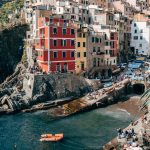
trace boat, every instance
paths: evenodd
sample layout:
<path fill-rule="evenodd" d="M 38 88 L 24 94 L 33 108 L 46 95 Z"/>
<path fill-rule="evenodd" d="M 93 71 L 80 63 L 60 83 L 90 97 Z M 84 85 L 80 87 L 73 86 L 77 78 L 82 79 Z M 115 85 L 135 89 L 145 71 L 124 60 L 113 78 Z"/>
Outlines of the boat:
<path fill-rule="evenodd" d="M 50 142 L 56 142 L 62 140 L 64 136 L 63 133 L 59 133 L 61 134 L 54 134 L 56 135 L 48 134 L 42 134 L 41 137 L 40 141 L 43 142 L 43 141 Z"/>

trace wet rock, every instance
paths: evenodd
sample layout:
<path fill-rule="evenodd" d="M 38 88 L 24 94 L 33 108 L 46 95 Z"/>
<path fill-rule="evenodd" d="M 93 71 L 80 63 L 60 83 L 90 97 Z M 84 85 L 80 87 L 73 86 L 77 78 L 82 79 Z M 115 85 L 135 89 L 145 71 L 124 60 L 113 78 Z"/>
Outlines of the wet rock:
<path fill-rule="evenodd" d="M 8 110 L 9 109 L 8 105 L 4 104 L 1 108 L 4 110 Z"/>

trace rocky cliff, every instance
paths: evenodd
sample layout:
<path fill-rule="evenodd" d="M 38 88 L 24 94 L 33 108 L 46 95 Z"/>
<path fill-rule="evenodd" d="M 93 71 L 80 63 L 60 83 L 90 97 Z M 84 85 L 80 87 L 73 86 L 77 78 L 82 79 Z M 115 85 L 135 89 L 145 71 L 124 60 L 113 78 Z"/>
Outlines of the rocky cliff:
<path fill-rule="evenodd" d="M 20 62 L 22 53 L 21 51 L 23 50 L 24 44 L 24 40 L 28 26 L 26 25 L 17 25 L 17 26 L 6 29 L 0 32 L 0 83 L 2 83 L 6 77 L 13 73 L 13 72 L 15 69 L 17 64 Z"/>
<path fill-rule="evenodd" d="M 95 81 L 90 82 L 86 79 L 72 74 L 53 74 L 47 75 L 37 74 L 29 74 L 23 64 L 20 63 L 17 67 L 15 71 L 11 76 L 6 79 L 4 83 L 0 85 L 0 113 L 11 113 L 23 110 L 41 102 L 51 101 L 54 100 L 62 98 L 71 97 L 79 97 L 90 91 L 94 90 L 98 88 L 99 88 L 100 84 Z"/>

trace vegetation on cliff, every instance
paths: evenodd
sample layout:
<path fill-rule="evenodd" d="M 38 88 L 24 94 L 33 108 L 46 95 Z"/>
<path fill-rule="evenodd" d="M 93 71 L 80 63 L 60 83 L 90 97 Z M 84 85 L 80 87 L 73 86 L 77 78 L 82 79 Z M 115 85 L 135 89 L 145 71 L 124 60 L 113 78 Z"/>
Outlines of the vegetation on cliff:
<path fill-rule="evenodd" d="M 0 72 L 1 74 L 0 79 L 0 83 L 2 83 L 5 79 L 5 78 L 13 73 L 17 65 L 21 60 L 21 57 L 23 52 L 24 44 L 24 40 L 26 36 L 26 31 L 28 30 L 28 26 L 29 25 L 25 24 L 24 19 L 21 14 L 22 14 L 22 9 L 24 4 L 24 0 L 13 0 L 10 2 L 8 2 L 2 5 L 2 7 L 0 7 L 0 42 Z"/>
<path fill-rule="evenodd" d="M 14 0 L 16 1 L 9 2 L 3 5 L 0 9 L 0 15 L 1 13 L 0 18 L 0 29 L 2 29 L 10 24 L 14 24 L 20 21 L 21 17 L 20 18 L 21 14 L 21 9 L 22 9 L 24 4 L 24 0 Z"/>

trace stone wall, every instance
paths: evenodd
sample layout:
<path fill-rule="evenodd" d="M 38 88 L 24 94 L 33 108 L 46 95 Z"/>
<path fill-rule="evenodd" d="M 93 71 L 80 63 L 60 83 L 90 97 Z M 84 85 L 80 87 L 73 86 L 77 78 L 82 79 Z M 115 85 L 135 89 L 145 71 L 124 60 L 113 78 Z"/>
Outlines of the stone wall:
<path fill-rule="evenodd" d="M 44 75 L 40 75 L 26 74 L 23 85 L 23 89 L 25 90 L 27 96 L 37 103 L 37 102 L 41 101 L 45 101 L 57 99 L 67 97 L 73 96 L 75 97 L 79 97 L 90 91 L 94 90 L 99 88 L 100 84 L 98 81 L 96 81 L 88 82 L 88 79 L 71 74 L 56 74 Z M 36 99 L 40 98 L 39 99 L 39 100 Z"/>

